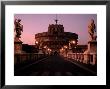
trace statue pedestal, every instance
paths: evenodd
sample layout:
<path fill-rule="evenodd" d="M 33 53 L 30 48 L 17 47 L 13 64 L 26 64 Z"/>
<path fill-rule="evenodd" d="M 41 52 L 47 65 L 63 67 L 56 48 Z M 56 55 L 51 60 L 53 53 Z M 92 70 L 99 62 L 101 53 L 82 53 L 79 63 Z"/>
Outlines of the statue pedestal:
<path fill-rule="evenodd" d="M 95 40 L 91 40 L 93 41 L 89 41 L 88 44 L 88 48 L 84 53 L 84 61 L 83 62 L 87 64 L 90 64 L 95 65 L 97 61 L 97 41 Z"/>
<path fill-rule="evenodd" d="M 17 53 L 22 53 L 22 44 L 23 42 L 17 37 L 15 37 L 14 42 L 14 51 L 15 55 Z"/>
<path fill-rule="evenodd" d="M 90 52 L 93 53 L 97 51 L 97 41 L 95 40 L 91 41 L 89 41 L 88 44 L 88 50 L 92 51 Z"/>

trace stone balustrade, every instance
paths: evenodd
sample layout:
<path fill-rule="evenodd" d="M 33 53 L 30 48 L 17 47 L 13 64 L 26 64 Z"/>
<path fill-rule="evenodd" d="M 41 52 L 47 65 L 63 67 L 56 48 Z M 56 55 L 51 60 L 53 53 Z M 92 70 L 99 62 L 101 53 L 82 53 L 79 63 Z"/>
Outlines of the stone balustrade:
<path fill-rule="evenodd" d="M 14 54 L 14 64 L 21 63 L 25 61 L 33 61 L 38 60 L 46 56 L 47 55 L 35 53 L 21 53 L 19 54 Z"/>
<path fill-rule="evenodd" d="M 66 57 L 80 62 L 87 64 L 95 65 L 97 62 L 96 63 L 97 55 L 95 54 L 87 54 L 89 55 L 82 53 L 69 53 L 69 55 L 68 53 Z"/>
<path fill-rule="evenodd" d="M 67 58 L 70 58 L 80 62 L 83 62 L 84 58 L 84 54 L 82 53 L 70 53 L 72 54 L 67 54 Z"/>

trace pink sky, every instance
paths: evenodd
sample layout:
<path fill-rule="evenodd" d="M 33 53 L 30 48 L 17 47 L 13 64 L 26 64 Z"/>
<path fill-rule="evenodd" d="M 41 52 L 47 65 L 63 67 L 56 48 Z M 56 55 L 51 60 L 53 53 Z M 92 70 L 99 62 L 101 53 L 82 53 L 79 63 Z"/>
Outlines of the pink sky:
<path fill-rule="evenodd" d="M 47 32 L 48 30 L 49 23 L 50 24 L 55 24 L 55 21 L 54 21 L 56 17 L 56 15 L 54 14 L 16 14 L 15 13 L 14 18 L 19 19 L 17 18 L 21 19 L 21 23 L 23 26 L 23 31 L 21 37 L 22 42 L 23 40 L 23 44 L 27 44 L 34 45 L 35 43 L 35 34 L 43 32 Z M 58 14 L 57 17 L 59 21 L 58 20 L 58 24 L 63 24 L 65 32 L 72 32 L 78 34 L 78 44 L 87 44 L 88 40 L 89 40 L 88 27 L 88 23 L 89 23 L 91 19 L 95 19 L 94 20 L 97 28 L 97 15 L 95 14 Z"/>

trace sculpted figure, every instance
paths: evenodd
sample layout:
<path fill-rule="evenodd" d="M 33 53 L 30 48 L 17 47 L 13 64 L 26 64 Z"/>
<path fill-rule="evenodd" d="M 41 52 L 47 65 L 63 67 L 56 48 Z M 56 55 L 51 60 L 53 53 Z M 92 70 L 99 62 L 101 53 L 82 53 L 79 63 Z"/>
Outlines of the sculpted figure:
<path fill-rule="evenodd" d="M 21 19 L 15 19 L 14 23 L 15 27 L 15 29 L 14 29 L 16 32 L 16 37 L 21 38 L 20 34 L 21 36 L 21 30 L 23 33 L 23 25 L 19 22 L 21 22 Z"/>
<path fill-rule="evenodd" d="M 95 24 L 93 19 L 91 19 L 91 21 L 89 25 L 88 26 L 88 30 L 91 40 L 97 39 L 96 38 L 94 35 L 94 32 L 96 32 L 95 28 L 96 28 Z"/>

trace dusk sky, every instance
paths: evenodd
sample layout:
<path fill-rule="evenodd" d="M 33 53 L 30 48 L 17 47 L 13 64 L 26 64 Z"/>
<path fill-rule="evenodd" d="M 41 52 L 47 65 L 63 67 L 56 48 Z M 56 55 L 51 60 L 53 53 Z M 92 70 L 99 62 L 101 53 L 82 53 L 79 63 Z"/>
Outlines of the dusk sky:
<path fill-rule="evenodd" d="M 22 42 L 23 40 L 23 44 L 27 44 L 34 45 L 35 43 L 35 34 L 43 32 L 47 32 L 48 30 L 49 23 L 50 24 L 55 24 L 56 14 L 15 14 L 14 18 L 19 19 L 21 19 L 21 23 L 23 26 L 23 31 L 21 37 Z M 58 24 L 62 24 L 64 27 L 64 31 L 67 32 L 72 32 L 78 34 L 78 44 L 87 44 L 87 43 L 89 39 L 88 28 L 88 24 L 89 24 L 91 19 L 95 19 L 94 20 L 97 28 L 97 15 L 95 14 L 57 14 L 57 17 L 59 21 L 58 20 Z"/>

